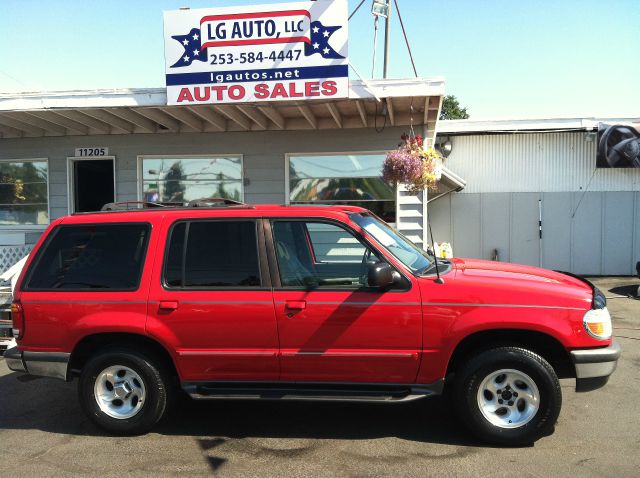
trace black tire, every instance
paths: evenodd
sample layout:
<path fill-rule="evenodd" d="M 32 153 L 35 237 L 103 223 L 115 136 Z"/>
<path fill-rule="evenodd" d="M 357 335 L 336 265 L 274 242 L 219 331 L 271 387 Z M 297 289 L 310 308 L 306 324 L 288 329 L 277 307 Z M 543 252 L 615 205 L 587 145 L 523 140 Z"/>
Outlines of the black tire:
<path fill-rule="evenodd" d="M 168 375 L 160 366 L 161 362 L 152 356 L 125 348 L 108 348 L 97 353 L 89 359 L 82 369 L 78 387 L 79 400 L 84 412 L 94 424 L 112 434 L 126 436 L 143 434 L 147 432 L 162 419 L 168 406 L 170 389 Z M 135 372 L 142 379 L 145 389 L 144 401 L 138 412 L 130 418 L 115 418 L 110 416 L 101 409 L 94 393 L 94 386 L 99 375 L 107 368 L 115 365 L 127 367 Z"/>
<path fill-rule="evenodd" d="M 454 384 L 454 398 L 457 414 L 468 428 L 482 440 L 496 444 L 517 446 L 528 445 L 552 432 L 561 409 L 562 397 L 560 383 L 552 366 L 542 357 L 526 349 L 515 347 L 502 347 L 483 352 L 469 359 L 457 375 Z M 507 428 L 491 423 L 484 415 L 479 405 L 478 390 L 485 378 L 491 374 L 504 369 L 512 369 L 525 374 L 533 381 L 539 392 L 539 407 L 533 417 L 526 423 L 515 428 Z"/>

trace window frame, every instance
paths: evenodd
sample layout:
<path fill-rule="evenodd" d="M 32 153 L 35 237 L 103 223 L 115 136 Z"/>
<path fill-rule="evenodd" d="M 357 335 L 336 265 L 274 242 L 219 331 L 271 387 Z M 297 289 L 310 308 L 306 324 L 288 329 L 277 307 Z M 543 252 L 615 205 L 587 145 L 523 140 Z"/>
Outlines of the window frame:
<path fill-rule="evenodd" d="M 381 150 L 363 151 L 357 151 L 322 152 L 285 153 L 285 205 L 291 205 L 290 190 L 290 183 L 291 179 L 290 174 L 290 161 L 292 157 L 312 157 L 310 158 L 321 156 L 351 156 L 378 155 L 385 156 L 387 152 Z M 393 201 L 377 200 L 370 200 L 356 201 L 358 200 L 331 201 L 303 202 L 301 204 L 345 204 L 351 202 L 394 202 L 396 211 L 397 214 L 398 194 L 398 189 L 396 186 L 394 193 L 395 197 Z M 358 178 L 363 176 L 353 176 L 353 178 Z M 301 202 L 295 202 L 299 205 Z"/>
<path fill-rule="evenodd" d="M 245 193 L 245 178 L 244 155 L 240 153 L 207 153 L 205 154 L 143 154 L 137 155 L 136 175 L 137 189 L 137 200 L 142 202 L 144 195 L 144 184 L 143 163 L 145 159 L 204 159 L 209 159 L 232 158 L 240 160 L 240 201 L 244 203 Z"/>
<path fill-rule="evenodd" d="M 46 183 L 47 191 L 47 209 L 48 221 L 43 224 L 0 224 L 0 231 L 13 231 L 20 230 L 31 231 L 44 230 L 52 223 L 51 210 L 51 196 L 50 192 L 51 174 L 50 161 L 48 157 L 42 157 L 36 158 L 30 157 L 32 158 L 4 158 L 0 159 L 0 163 L 35 162 L 46 162 L 47 166 L 47 179 Z"/>
<path fill-rule="evenodd" d="M 162 264 L 160 282 L 163 290 L 174 292 L 220 291 L 266 291 L 271 290 L 271 280 L 268 270 L 267 259 L 264 244 L 264 230 L 261 222 L 261 218 L 255 217 L 241 217 L 219 218 L 211 217 L 213 218 L 180 218 L 171 223 L 164 240 L 163 264 Z M 210 286 L 206 287 L 196 286 L 186 286 L 182 285 L 179 287 L 169 286 L 166 281 L 166 273 L 168 262 L 168 258 L 171 242 L 175 228 L 182 223 L 190 224 L 196 222 L 251 222 L 255 224 L 257 254 L 258 262 L 258 270 L 261 284 L 257 286 Z M 185 266 L 184 262 L 186 255 L 186 247 L 183 247 L 183 257 L 182 261 L 183 274 L 182 281 L 184 284 L 184 272 Z M 188 226 L 185 231 L 185 236 L 183 246 L 186 246 L 188 239 Z"/>
<path fill-rule="evenodd" d="M 131 222 L 127 221 L 123 222 L 80 223 L 74 224 L 66 224 L 62 223 L 54 227 L 40 247 L 39 247 L 33 260 L 29 265 L 24 278 L 21 282 L 20 292 L 52 292 L 63 293 L 67 292 L 78 293 L 101 293 L 124 292 L 136 292 L 140 290 L 141 286 L 141 280 L 147 265 L 147 258 L 153 232 L 153 228 L 150 222 L 139 221 Z M 139 275 L 137 279 L 137 284 L 134 288 L 120 289 L 111 288 L 107 289 L 84 288 L 78 289 L 49 289 L 39 288 L 35 289 L 29 286 L 32 276 L 43 257 L 45 252 L 53 241 L 55 237 L 62 229 L 76 227 L 124 226 L 133 225 L 144 226 L 147 230 L 144 252 L 141 258 L 141 265 Z"/>
<path fill-rule="evenodd" d="M 271 216 L 263 218 L 265 230 L 265 237 L 267 245 L 268 261 L 273 286 L 273 290 L 282 291 L 332 292 L 347 292 L 392 293 L 405 293 L 410 291 L 413 286 L 412 280 L 408 278 L 406 273 L 398 268 L 386 258 L 384 254 L 376 247 L 362 234 L 349 225 L 334 219 L 323 217 L 302 217 Z M 283 222 L 315 222 L 329 224 L 342 228 L 353 236 L 366 247 L 370 249 L 384 262 L 390 265 L 393 269 L 399 273 L 403 280 L 405 287 L 397 287 L 383 291 L 375 287 L 368 286 L 358 287 L 353 286 L 333 287 L 321 287 L 311 288 L 307 287 L 283 286 L 281 282 L 279 261 L 275 247 L 275 236 L 273 228 L 273 223 L 278 221 Z"/>

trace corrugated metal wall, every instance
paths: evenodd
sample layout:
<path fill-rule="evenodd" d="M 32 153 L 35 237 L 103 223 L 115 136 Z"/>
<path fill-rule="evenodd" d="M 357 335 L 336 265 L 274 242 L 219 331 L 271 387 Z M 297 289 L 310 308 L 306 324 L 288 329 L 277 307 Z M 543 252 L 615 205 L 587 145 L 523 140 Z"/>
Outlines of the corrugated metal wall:
<path fill-rule="evenodd" d="M 640 169 L 595 169 L 596 141 L 586 141 L 587 134 L 583 132 L 561 133 L 510 134 L 488 135 L 456 136 L 451 137 L 453 147 L 452 152 L 445 165 L 468 182 L 463 193 L 502 192 L 548 192 L 591 191 L 640 191 Z"/>
<path fill-rule="evenodd" d="M 491 259 L 497 249 L 500 260 L 534 265 L 588 275 L 627 275 L 635 273 L 635 264 L 640 257 L 640 170 L 626 169 L 609 170 L 595 169 L 595 142 L 585 141 L 585 133 L 541 133 L 452 137 L 453 150 L 445 165 L 468 181 L 464 191 L 429 203 L 429 214 L 437 241 L 451 241 L 456 256 Z M 538 231 L 539 206 L 542 210 L 543 237 L 541 241 Z"/>

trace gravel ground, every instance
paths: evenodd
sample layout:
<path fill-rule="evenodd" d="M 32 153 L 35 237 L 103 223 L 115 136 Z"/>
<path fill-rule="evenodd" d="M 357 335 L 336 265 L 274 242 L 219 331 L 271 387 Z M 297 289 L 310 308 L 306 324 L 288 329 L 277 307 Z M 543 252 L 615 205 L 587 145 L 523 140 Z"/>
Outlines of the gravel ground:
<path fill-rule="evenodd" d="M 77 403 L 76 384 L 41 378 L 21 377 L 9 370 L 0 358 L 0 457 L 5 476 L 65 476 L 76 475 L 123 476 L 192 474 L 199 475 L 279 477 L 368 476 L 568 476 L 637 476 L 640 464 L 640 302 L 624 295 L 640 282 L 634 278 L 599 278 L 594 280 L 608 296 L 616 333 L 623 347 L 623 355 L 616 372 L 605 389 L 576 395 L 573 380 L 563 381 L 564 405 L 555 433 L 526 448 L 492 448 L 476 441 L 461 428 L 442 399 L 433 399 L 397 405 L 252 402 L 196 402 L 183 398 L 155 432 L 142 437 L 118 438 L 104 435 L 85 419 Z"/>

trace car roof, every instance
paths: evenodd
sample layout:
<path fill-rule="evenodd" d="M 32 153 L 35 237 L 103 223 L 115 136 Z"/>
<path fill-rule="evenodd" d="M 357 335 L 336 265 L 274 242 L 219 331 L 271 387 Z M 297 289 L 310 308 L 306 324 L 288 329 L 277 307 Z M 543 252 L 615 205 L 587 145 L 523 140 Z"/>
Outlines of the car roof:
<path fill-rule="evenodd" d="M 78 213 L 62 218 L 62 222 L 70 224 L 113 222 L 144 222 L 165 217 L 172 219 L 178 219 L 183 217 L 194 218 L 221 217 L 220 218 L 273 216 L 278 217 L 325 217 L 342 218 L 351 213 L 357 213 L 368 212 L 363 207 L 342 205 L 312 205 L 241 204 L 237 205 L 218 205 L 210 207 L 146 207 L 129 210 L 125 209 L 85 213 Z"/>

